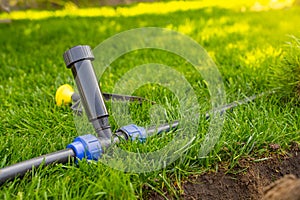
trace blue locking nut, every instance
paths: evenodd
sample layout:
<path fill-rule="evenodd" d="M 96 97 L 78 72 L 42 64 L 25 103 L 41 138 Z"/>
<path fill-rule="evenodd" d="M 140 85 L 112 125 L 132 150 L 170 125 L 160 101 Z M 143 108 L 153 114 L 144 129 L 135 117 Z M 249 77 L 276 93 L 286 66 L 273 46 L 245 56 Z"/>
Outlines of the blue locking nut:
<path fill-rule="evenodd" d="M 84 157 L 85 158 L 88 160 L 93 160 L 97 161 L 100 157 L 101 159 L 102 151 L 101 145 L 100 143 L 98 139 L 98 138 L 93 135 L 89 134 L 81 136 L 80 136 L 74 139 L 72 143 L 66 146 L 69 148 L 73 150 L 75 154 L 76 158 L 80 159 L 81 161 Z"/>
<path fill-rule="evenodd" d="M 147 136 L 145 128 L 137 126 L 133 124 L 129 124 L 131 125 L 123 126 L 118 130 L 123 132 L 133 141 L 137 139 L 141 142 L 142 142 L 142 143 L 146 141 Z"/>

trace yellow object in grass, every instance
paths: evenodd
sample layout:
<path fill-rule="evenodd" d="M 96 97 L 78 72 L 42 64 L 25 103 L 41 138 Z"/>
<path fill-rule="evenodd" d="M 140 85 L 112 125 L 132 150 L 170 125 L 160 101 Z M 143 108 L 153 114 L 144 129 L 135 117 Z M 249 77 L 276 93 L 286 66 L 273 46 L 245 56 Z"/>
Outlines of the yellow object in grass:
<path fill-rule="evenodd" d="M 61 86 L 57 89 L 55 97 L 57 107 L 58 106 L 60 106 L 70 104 L 72 101 L 72 96 L 74 93 L 74 89 L 69 84 L 65 84 Z"/>

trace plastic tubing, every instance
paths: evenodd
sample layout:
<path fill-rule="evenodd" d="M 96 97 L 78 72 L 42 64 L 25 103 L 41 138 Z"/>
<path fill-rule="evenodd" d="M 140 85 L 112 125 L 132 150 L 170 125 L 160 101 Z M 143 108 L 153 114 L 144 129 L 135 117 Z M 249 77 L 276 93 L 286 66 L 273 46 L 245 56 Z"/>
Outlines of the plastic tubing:
<path fill-rule="evenodd" d="M 44 155 L 21 162 L 0 169 L 0 184 L 1 184 L 16 177 L 25 175 L 25 173 L 31 170 L 40 166 L 41 165 L 46 165 L 44 166 L 54 163 L 67 163 L 72 157 L 76 157 L 72 149 L 65 149 L 63 150 L 62 150 Z"/>

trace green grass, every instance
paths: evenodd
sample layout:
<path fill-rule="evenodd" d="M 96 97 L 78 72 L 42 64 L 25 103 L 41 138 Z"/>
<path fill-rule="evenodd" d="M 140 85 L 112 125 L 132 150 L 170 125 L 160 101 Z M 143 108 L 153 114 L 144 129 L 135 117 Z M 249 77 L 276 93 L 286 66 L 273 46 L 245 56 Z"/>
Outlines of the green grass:
<path fill-rule="evenodd" d="M 87 44 L 94 47 L 107 38 L 122 31 L 139 27 L 166 27 L 186 33 L 206 49 L 217 65 L 223 77 L 228 102 L 265 91 L 284 85 L 282 80 L 278 85 L 269 78 L 270 70 L 286 67 L 286 57 L 290 58 L 288 63 L 293 66 L 293 58 L 300 52 L 288 52 L 284 43 L 293 41 L 288 35 L 300 36 L 298 25 L 300 18 L 300 7 L 294 7 L 287 9 L 253 12 L 247 10 L 243 13 L 238 9 L 225 9 L 221 1 L 219 7 L 205 7 L 194 10 L 173 12 L 166 14 L 143 14 L 135 16 L 89 17 L 68 16 L 64 18 L 54 17 L 37 20 L 15 20 L 10 24 L 0 24 L 0 40 L 1 44 L 0 59 L 1 72 L 0 80 L 0 163 L 2 167 L 47 153 L 62 149 L 78 135 L 71 110 L 67 107 L 56 107 L 54 99 L 55 91 L 61 84 L 74 82 L 71 73 L 63 64 L 62 53 L 70 47 L 80 44 Z M 266 95 L 246 105 L 241 106 L 226 114 L 226 121 L 219 141 L 212 152 L 204 158 L 198 159 L 198 149 L 208 128 L 208 122 L 201 118 L 197 138 L 189 150 L 182 155 L 177 161 L 165 168 L 154 172 L 138 174 L 126 173 L 112 169 L 101 163 L 58 164 L 30 172 L 22 179 L 18 178 L 1 186 L 0 199 L 126 199 L 145 198 L 153 190 L 161 194 L 178 198 L 182 192 L 181 184 L 190 174 L 200 174 L 208 170 L 217 170 L 221 165 L 231 171 L 240 158 L 251 156 L 255 158 L 267 157 L 272 153 L 268 147 L 270 143 L 280 144 L 282 148 L 278 153 L 284 152 L 292 141 L 300 142 L 299 125 L 300 108 L 295 105 L 291 89 L 286 101 L 281 101 L 282 94 Z M 204 81 L 199 77 L 191 66 L 182 59 L 159 50 L 143 50 L 124 55 L 113 63 L 100 82 L 103 91 L 111 92 L 118 79 L 132 67 L 149 62 L 158 62 L 171 66 L 185 75 L 197 93 L 199 103 L 204 106 L 204 111 L 209 109 L 208 103 L 209 97 Z M 156 85 L 146 85 L 134 93 L 159 102 L 166 106 L 176 106 L 178 102 L 169 91 Z M 162 148 L 175 135 L 171 133 L 150 138 L 145 145 L 134 142 L 119 145 L 125 149 L 143 152 L 153 151 Z M 132 105 L 133 117 L 140 126 L 149 121 L 148 110 L 151 105 L 137 106 Z M 172 119 L 177 117 L 178 111 L 170 109 L 168 117 Z M 118 127 L 111 117 L 112 126 L 115 131 Z"/>
<path fill-rule="evenodd" d="M 274 66 L 270 71 L 270 85 L 274 87 L 278 87 L 277 92 L 281 94 L 281 99 L 287 101 L 291 101 L 291 99 L 295 99 L 295 103 L 299 103 L 300 91 L 300 84 L 299 79 L 300 81 L 299 73 L 300 67 L 300 41 L 296 36 L 291 36 L 291 40 L 287 42 L 285 47 L 286 51 L 284 53 L 284 58 L 282 62 L 278 66 Z"/>

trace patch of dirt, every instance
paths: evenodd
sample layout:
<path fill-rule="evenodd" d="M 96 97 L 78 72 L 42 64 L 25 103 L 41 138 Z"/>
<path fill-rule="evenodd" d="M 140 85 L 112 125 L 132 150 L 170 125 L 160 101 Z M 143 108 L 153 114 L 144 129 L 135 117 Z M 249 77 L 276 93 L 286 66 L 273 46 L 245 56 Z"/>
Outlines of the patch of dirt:
<path fill-rule="evenodd" d="M 275 193 L 277 192 L 282 194 L 282 197 L 277 199 L 284 199 L 291 187 L 280 187 L 281 183 L 284 185 L 289 180 L 275 183 L 279 187 L 266 187 L 276 180 L 281 178 L 285 175 L 289 174 L 293 174 L 296 181 L 297 181 L 296 177 L 300 178 L 300 155 L 299 146 L 292 148 L 291 152 L 284 156 L 275 156 L 265 161 L 257 162 L 246 160 L 241 160 L 236 170 L 241 170 L 246 168 L 246 170 L 237 174 L 233 174 L 227 173 L 223 170 L 216 173 L 208 173 L 191 179 L 183 185 L 184 193 L 181 198 L 188 199 L 258 199 L 262 199 L 265 193 L 265 199 L 275 199 L 273 195 L 267 196 L 267 192 Z M 295 199 L 300 199 L 300 190 L 298 190 L 298 197 Z"/>
<path fill-rule="evenodd" d="M 259 161 L 251 158 L 241 160 L 238 165 L 233 171 L 240 173 L 229 173 L 224 169 L 222 169 L 217 172 L 206 173 L 201 175 L 188 177 L 187 181 L 182 184 L 183 193 L 180 198 L 189 200 L 196 199 L 202 199 L 206 200 L 217 199 L 221 200 L 225 199 L 227 200 L 254 199 L 275 200 L 279 199 L 284 200 L 300 200 L 300 150 L 297 143 L 293 143 L 289 152 L 284 155 L 275 154 L 269 158 L 263 161 Z M 152 199 L 164 199 L 156 193 L 152 193 L 149 198 Z"/>

